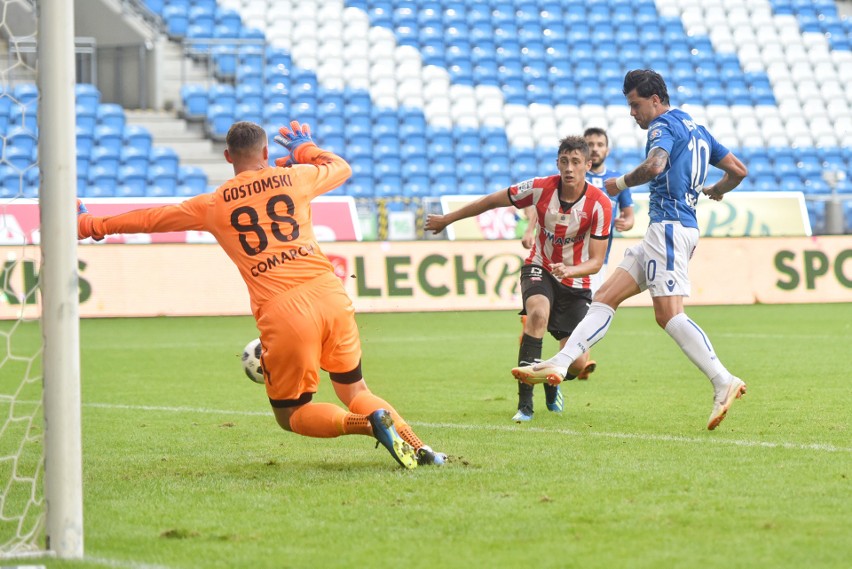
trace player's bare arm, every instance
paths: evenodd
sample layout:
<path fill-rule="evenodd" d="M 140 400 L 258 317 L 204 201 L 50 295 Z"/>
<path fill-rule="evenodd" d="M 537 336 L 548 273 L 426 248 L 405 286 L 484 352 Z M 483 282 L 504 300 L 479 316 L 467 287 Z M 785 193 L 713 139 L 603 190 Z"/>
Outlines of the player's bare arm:
<path fill-rule="evenodd" d="M 576 265 L 566 265 L 562 263 L 554 264 L 551 268 L 551 273 L 556 277 L 560 279 L 571 278 L 577 278 L 596 274 L 603 267 L 608 242 L 607 238 L 598 239 L 592 238 L 589 244 L 589 258 L 585 261 Z"/>
<path fill-rule="evenodd" d="M 633 228 L 635 222 L 634 209 L 631 205 L 631 207 L 620 208 L 618 219 L 617 217 L 615 221 L 615 227 L 618 231 L 623 232 L 628 231 Z"/>
<path fill-rule="evenodd" d="M 525 207 L 523 211 L 528 223 L 521 241 L 522 245 L 525 249 L 531 249 L 534 243 L 535 230 L 537 219 L 537 214 L 536 210 L 533 206 Z"/>
<path fill-rule="evenodd" d="M 724 194 L 736 188 L 745 178 L 748 174 L 747 167 L 732 153 L 728 153 L 716 166 L 724 171 L 723 177 L 716 183 L 704 188 L 702 192 L 712 200 L 717 201 L 722 201 Z"/>
<path fill-rule="evenodd" d="M 428 231 L 432 231 L 436 234 L 441 232 L 450 224 L 456 221 L 470 217 L 473 217 L 491 209 L 499 207 L 507 207 L 512 205 L 507 190 L 503 189 L 482 197 L 468 204 L 457 210 L 444 215 L 432 214 L 428 215 L 426 221 L 424 228 Z"/>
<path fill-rule="evenodd" d="M 621 178 L 627 187 L 635 187 L 649 182 L 664 171 L 668 161 L 669 155 L 667 151 L 658 147 L 651 149 L 644 161 L 632 171 L 626 174 Z M 618 178 L 611 178 L 604 181 L 605 191 L 611 196 L 616 196 L 623 188 L 618 187 Z"/>

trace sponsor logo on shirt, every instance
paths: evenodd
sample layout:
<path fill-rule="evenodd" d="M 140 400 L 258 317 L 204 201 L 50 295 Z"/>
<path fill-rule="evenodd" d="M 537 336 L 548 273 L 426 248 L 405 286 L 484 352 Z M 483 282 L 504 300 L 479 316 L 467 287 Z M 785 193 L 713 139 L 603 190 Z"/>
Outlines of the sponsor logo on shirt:
<path fill-rule="evenodd" d="M 544 235 L 546 239 L 555 245 L 563 245 L 569 243 L 573 243 L 580 242 L 584 241 L 584 235 L 570 236 L 565 236 L 557 237 L 554 233 L 550 231 L 545 228 L 542 228 L 541 231 Z"/>

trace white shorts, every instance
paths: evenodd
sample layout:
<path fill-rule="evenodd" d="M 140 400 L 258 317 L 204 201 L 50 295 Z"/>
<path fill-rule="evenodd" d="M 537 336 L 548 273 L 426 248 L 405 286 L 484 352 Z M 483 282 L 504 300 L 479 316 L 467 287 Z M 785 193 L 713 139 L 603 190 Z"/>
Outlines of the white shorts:
<path fill-rule="evenodd" d="M 626 250 L 624 259 L 619 266 L 631 275 L 642 291 L 647 289 L 652 297 L 669 296 L 690 296 L 691 286 L 688 276 L 688 263 L 692 256 L 697 245 L 699 234 L 698 229 L 685 227 L 677 222 L 657 222 L 650 224 L 642 242 Z"/>

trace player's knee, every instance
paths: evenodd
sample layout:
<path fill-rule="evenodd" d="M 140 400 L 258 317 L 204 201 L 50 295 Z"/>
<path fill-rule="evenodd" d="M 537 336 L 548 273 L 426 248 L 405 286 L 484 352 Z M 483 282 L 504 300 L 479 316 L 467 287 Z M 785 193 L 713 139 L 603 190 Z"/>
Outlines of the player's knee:
<path fill-rule="evenodd" d="M 546 328 L 549 317 L 549 312 L 543 309 L 537 309 L 528 310 L 526 326 L 526 329 L 541 334 Z"/>
<path fill-rule="evenodd" d="M 274 415 L 279 426 L 286 431 L 291 432 L 293 430 L 290 424 L 290 418 L 294 412 L 299 408 L 295 407 L 286 407 L 282 408 L 278 407 L 273 407 Z"/>
<path fill-rule="evenodd" d="M 655 312 L 655 318 L 656 322 L 660 328 L 665 329 L 668 323 L 674 315 L 667 312 Z"/>

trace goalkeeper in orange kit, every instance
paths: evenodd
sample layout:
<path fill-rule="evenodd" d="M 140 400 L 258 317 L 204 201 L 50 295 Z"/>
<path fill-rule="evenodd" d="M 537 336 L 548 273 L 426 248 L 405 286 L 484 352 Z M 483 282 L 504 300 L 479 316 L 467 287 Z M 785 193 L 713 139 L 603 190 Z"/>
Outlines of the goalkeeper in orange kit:
<path fill-rule="evenodd" d="M 99 239 L 113 233 L 147 233 L 196 230 L 210 231 L 239 270 L 248 288 L 252 308 L 264 350 L 261 358 L 267 394 L 278 424 L 285 430 L 311 437 L 326 438 L 352 434 L 374 436 L 404 468 L 443 464 L 447 458 L 424 444 L 391 405 L 371 392 L 362 377 L 360 340 L 353 305 L 316 239 L 311 221 L 310 200 L 343 184 L 352 173 L 347 161 L 314 145 L 308 126 L 293 120 L 288 128 L 283 126 L 275 139 L 289 150 L 290 155 L 276 160 L 276 167 L 269 167 L 267 136 L 263 128 L 251 122 L 237 122 L 227 131 L 225 157 L 236 175 L 212 192 L 197 196 L 178 204 L 137 210 L 115 216 L 93 217 L 81 203 L 78 218 L 78 237 Z M 320 367 L 328 372 L 335 392 L 349 411 L 333 404 L 311 401 L 318 388 Z"/>

